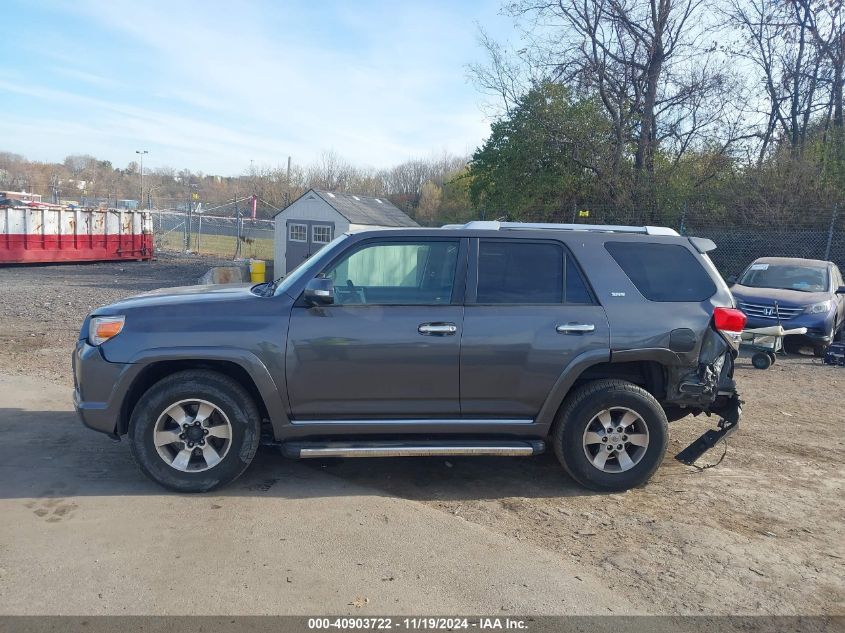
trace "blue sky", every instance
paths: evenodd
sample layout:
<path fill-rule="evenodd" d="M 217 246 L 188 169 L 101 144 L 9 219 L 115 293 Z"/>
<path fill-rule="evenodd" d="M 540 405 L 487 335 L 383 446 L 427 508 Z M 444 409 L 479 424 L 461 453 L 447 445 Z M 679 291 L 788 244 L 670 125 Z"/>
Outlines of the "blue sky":
<path fill-rule="evenodd" d="M 304 165 L 328 149 L 360 165 L 383 167 L 414 157 L 450 152 L 470 153 L 488 133 L 489 121 L 480 108 L 483 98 L 467 80 L 466 65 L 483 58 L 476 41 L 477 23 L 501 39 L 511 35 L 510 20 L 499 15 L 500 0 L 452 0 L 425 2 L 333 1 L 229 2 L 84 0 L 57 2 L 4 0 L 4 35 L 0 40 L 0 148 L 37 160 L 60 160 L 70 153 L 89 153 L 122 167 L 135 158 L 135 149 L 149 149 L 145 164 L 232 175 L 244 172 L 252 159 L 259 165 L 282 165 L 290 154 L 295 162 Z"/>

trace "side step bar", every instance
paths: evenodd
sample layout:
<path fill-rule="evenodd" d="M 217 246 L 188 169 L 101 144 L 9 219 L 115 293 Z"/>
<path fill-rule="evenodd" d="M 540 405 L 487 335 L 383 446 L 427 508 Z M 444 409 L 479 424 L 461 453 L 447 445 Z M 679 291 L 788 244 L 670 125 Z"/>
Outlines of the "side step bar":
<path fill-rule="evenodd" d="M 419 456 L 527 456 L 543 453 L 546 444 L 540 440 L 516 441 L 453 441 L 383 442 L 305 442 L 287 442 L 282 445 L 282 452 L 286 457 L 299 458 L 344 457 L 396 457 Z"/>

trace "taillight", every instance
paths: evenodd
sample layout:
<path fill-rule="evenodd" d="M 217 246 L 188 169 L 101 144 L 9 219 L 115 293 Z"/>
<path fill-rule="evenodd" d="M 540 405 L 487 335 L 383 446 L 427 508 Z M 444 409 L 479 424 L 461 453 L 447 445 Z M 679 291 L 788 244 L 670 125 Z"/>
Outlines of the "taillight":
<path fill-rule="evenodd" d="M 747 316 L 740 310 L 734 308 L 716 307 L 713 314 L 714 325 L 717 330 L 727 332 L 741 332 L 746 324 Z"/>

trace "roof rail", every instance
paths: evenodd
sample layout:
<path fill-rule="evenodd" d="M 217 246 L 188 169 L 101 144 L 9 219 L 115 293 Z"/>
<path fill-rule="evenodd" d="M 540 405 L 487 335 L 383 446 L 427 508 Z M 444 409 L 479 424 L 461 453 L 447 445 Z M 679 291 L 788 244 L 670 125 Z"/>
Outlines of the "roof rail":
<path fill-rule="evenodd" d="M 678 236 L 678 232 L 668 227 L 646 226 L 607 225 L 575 224 L 533 223 L 489 221 L 470 221 L 463 225 L 452 224 L 441 227 L 451 229 L 458 228 L 480 230 L 495 230 L 499 231 L 514 230 L 545 230 L 603 232 L 653 235 Z"/>

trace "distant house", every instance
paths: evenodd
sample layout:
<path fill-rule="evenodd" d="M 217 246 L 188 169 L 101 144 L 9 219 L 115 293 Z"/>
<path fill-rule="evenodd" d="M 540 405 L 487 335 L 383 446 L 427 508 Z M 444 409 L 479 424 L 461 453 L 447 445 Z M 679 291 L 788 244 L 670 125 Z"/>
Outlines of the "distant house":
<path fill-rule="evenodd" d="M 12 199 L 21 202 L 42 202 L 42 196 L 34 193 L 9 191 L 0 191 L 0 198 Z"/>
<path fill-rule="evenodd" d="M 278 276 L 286 274 L 318 251 L 336 236 L 348 232 L 354 232 L 376 228 L 401 227 L 413 227 L 419 225 L 386 199 L 310 189 L 275 216 L 275 253 L 274 274 Z"/>

